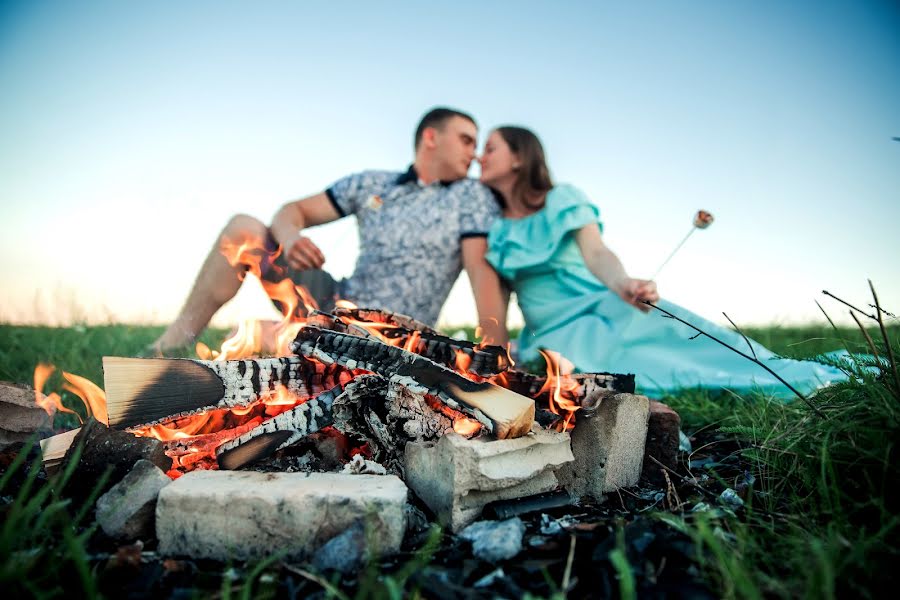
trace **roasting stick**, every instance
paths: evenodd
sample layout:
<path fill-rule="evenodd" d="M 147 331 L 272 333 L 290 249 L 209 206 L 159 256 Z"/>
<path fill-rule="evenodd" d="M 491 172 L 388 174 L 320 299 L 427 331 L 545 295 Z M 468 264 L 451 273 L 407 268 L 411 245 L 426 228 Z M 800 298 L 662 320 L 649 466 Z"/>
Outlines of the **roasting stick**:
<path fill-rule="evenodd" d="M 695 215 L 691 229 L 687 234 L 656 270 L 650 279 L 655 280 L 661 271 L 680 249 L 696 230 L 700 229 L 704 229 L 710 226 L 714 220 L 713 215 L 707 211 L 700 209 Z"/>

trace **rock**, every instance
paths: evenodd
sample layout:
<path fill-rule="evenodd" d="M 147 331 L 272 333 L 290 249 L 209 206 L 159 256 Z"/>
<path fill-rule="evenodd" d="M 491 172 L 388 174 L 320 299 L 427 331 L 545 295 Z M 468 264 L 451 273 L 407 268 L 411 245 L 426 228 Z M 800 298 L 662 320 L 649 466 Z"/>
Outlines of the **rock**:
<path fill-rule="evenodd" d="M 717 500 L 719 504 L 733 511 L 735 511 L 744 506 L 744 501 L 733 488 L 727 488 L 718 496 Z"/>
<path fill-rule="evenodd" d="M 84 444 L 77 467 L 66 488 L 67 493 L 77 498 L 87 497 L 93 490 L 101 476 L 111 467 L 111 474 L 100 493 L 106 492 L 128 474 L 138 460 L 146 459 L 166 473 L 171 467 L 172 461 L 164 452 L 163 443 L 154 438 L 138 437 L 128 432 L 110 429 L 91 417 L 84 425 L 74 439 L 70 449 L 59 468 L 64 471 L 72 457 L 72 450 L 82 443 Z"/>
<path fill-rule="evenodd" d="M 365 459 L 361 454 L 355 454 L 348 463 L 343 466 L 342 472 L 346 474 L 361 474 L 382 475 L 386 475 L 386 469 L 380 464 L 374 461 Z"/>
<path fill-rule="evenodd" d="M 327 542 L 314 553 L 312 564 L 319 570 L 334 570 L 344 574 L 349 574 L 359 570 L 363 565 L 367 557 L 367 548 L 365 532 L 363 524 L 358 521 L 350 526 L 350 527 Z"/>
<path fill-rule="evenodd" d="M 656 483 L 661 483 L 663 479 L 661 467 L 648 457 L 652 456 L 667 467 L 674 470 L 677 465 L 677 456 L 679 449 L 681 419 L 677 412 L 661 402 L 650 400 L 648 428 L 642 472 L 642 476 Z"/>
<path fill-rule="evenodd" d="M 161 490 L 156 508 L 156 529 L 161 554 L 225 560 L 246 560 L 262 558 L 286 550 L 286 558 L 302 560 L 356 523 L 363 522 L 372 534 L 367 538 L 373 545 L 371 549 L 381 555 L 398 551 L 406 528 L 405 513 L 408 490 L 397 476 L 347 475 L 336 473 L 262 473 L 246 471 L 192 471 Z"/>
<path fill-rule="evenodd" d="M 447 433 L 437 442 L 408 443 L 405 450 L 404 471 L 408 485 L 437 516 L 441 523 L 450 527 L 452 531 L 458 531 L 479 517 L 484 506 L 493 501 L 529 496 L 555 489 L 559 483 L 554 471 L 561 465 L 573 460 L 568 433 L 561 433 L 535 428 L 530 435 L 513 439 L 497 440 L 484 436 L 469 440 L 455 433 Z"/>
<path fill-rule="evenodd" d="M 643 460 L 649 414 L 649 401 L 645 396 L 623 393 L 607 396 L 591 411 L 579 411 L 576 415 L 576 424 L 571 433 L 574 462 L 562 466 L 556 473 L 567 490 L 576 497 L 589 496 L 599 501 L 603 499 L 603 494 L 621 487 L 633 486 L 639 481 Z"/>
<path fill-rule="evenodd" d="M 520 518 L 516 517 L 505 521 L 478 521 L 468 526 L 459 533 L 460 537 L 472 543 L 473 553 L 477 558 L 494 563 L 515 557 L 522 549 L 522 542 L 526 527 Z"/>
<path fill-rule="evenodd" d="M 156 502 L 159 492 L 172 481 L 162 470 L 149 461 L 142 459 L 137 461 L 131 471 L 118 483 L 98 499 L 96 506 L 96 517 L 105 534 L 116 539 L 130 539 L 145 538 L 154 535 L 154 522 Z"/>

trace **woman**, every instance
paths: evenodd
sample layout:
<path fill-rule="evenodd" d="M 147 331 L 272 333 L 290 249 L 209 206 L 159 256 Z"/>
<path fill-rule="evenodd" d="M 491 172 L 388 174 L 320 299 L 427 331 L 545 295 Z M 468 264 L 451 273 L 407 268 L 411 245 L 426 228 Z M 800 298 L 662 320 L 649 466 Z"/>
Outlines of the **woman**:
<path fill-rule="evenodd" d="M 487 259 L 516 295 L 526 323 L 519 341 L 519 360 L 527 362 L 538 358 L 538 347 L 558 351 L 583 372 L 635 373 L 638 387 L 646 393 L 658 393 L 685 387 L 756 388 L 785 398 L 792 395 L 788 388 L 759 366 L 707 338 L 694 336 L 697 332 L 642 303 L 647 300 L 745 352 L 747 343 L 738 333 L 719 326 L 658 297 L 655 282 L 630 277 L 615 254 L 603 243 L 599 209 L 578 189 L 570 185 L 553 185 L 539 139 L 525 128 L 506 126 L 493 130 L 486 143 L 481 161 L 481 181 L 495 190 L 503 203 L 503 217 L 494 224 L 488 236 Z M 772 353 L 753 341 L 756 356 L 803 393 L 848 377 L 839 369 L 813 362 L 776 358 Z"/>

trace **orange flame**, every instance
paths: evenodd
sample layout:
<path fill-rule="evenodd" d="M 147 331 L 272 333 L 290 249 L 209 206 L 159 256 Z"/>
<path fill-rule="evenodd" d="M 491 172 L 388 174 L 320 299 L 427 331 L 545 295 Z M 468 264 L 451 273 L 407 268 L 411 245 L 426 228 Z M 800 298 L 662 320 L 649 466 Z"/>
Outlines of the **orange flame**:
<path fill-rule="evenodd" d="M 64 406 L 61 401 L 61 397 L 55 392 L 45 396 L 42 392 L 44 386 L 48 378 L 56 370 L 55 366 L 44 363 L 39 363 L 35 368 L 33 377 L 34 381 L 35 399 L 35 403 L 47 412 L 52 419 L 56 410 L 67 413 L 74 414 L 81 420 L 81 416 L 74 411 Z"/>
<path fill-rule="evenodd" d="M 90 415 L 103 424 L 108 424 L 108 418 L 105 391 L 89 380 L 83 377 L 69 373 L 63 371 L 63 376 L 68 382 L 62 386 L 64 389 L 78 396 L 86 406 Z"/>
<path fill-rule="evenodd" d="M 258 354 L 261 349 L 261 325 L 259 321 L 255 320 L 247 320 L 240 324 L 236 333 L 230 338 L 224 341 L 218 354 L 214 360 L 221 361 L 230 360 L 249 357 Z"/>
<path fill-rule="evenodd" d="M 547 363 L 547 377 L 545 382 L 538 394 L 549 392 L 549 407 L 550 411 L 565 418 L 557 426 L 558 431 L 567 431 L 574 428 L 574 413 L 582 407 L 574 401 L 575 395 L 580 386 L 577 381 L 569 376 L 573 368 L 572 363 L 556 352 L 548 350 L 538 350 Z"/>
<path fill-rule="evenodd" d="M 480 432 L 483 426 L 479 421 L 470 418 L 463 413 L 452 408 L 427 393 L 424 397 L 427 406 L 436 411 L 450 418 L 453 422 L 453 427 L 454 431 L 463 436 L 469 438 L 473 437 Z"/>
<path fill-rule="evenodd" d="M 453 428 L 455 432 L 467 438 L 472 437 L 480 431 L 482 427 L 481 423 L 475 420 L 464 417 L 460 417 L 453 421 Z"/>
<path fill-rule="evenodd" d="M 459 349 L 456 350 L 455 365 L 457 370 L 461 373 L 467 373 L 472 361 L 471 357 L 463 351 Z"/>

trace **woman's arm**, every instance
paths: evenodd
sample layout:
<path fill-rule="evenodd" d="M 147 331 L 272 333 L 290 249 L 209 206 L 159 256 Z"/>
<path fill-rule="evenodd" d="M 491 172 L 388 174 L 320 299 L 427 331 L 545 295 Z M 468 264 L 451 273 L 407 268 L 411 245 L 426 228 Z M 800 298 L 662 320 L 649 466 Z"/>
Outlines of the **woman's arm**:
<path fill-rule="evenodd" d="M 590 223 L 576 232 L 576 240 L 587 267 L 597 278 L 618 295 L 626 302 L 645 312 L 651 309 L 643 301 L 656 302 L 659 298 L 655 282 L 648 280 L 636 279 L 629 277 L 621 262 L 614 252 L 604 244 L 599 228 L 596 223 Z"/>

